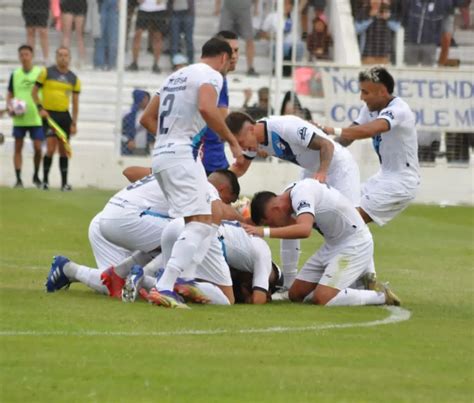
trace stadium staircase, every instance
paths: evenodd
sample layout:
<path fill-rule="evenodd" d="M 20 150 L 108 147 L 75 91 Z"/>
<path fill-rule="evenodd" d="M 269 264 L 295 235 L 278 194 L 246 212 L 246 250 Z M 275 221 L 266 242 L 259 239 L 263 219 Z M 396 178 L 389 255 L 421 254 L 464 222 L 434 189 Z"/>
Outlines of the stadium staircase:
<path fill-rule="evenodd" d="M 85 153 L 93 148 L 113 156 L 115 107 L 117 97 L 116 82 L 116 74 L 112 72 L 97 71 L 91 68 L 94 42 L 89 32 L 85 36 L 87 59 L 81 67 L 77 67 L 77 50 L 74 37 L 72 51 L 73 55 L 72 68 L 79 76 L 82 82 L 82 90 L 80 98 L 79 132 L 74 141 L 74 150 Z M 25 29 L 21 11 L 20 0 L 0 0 L 0 107 L 3 108 L 9 77 L 13 69 L 18 66 L 17 53 L 18 46 L 25 42 Z M 254 97 L 251 102 L 256 101 L 256 91 L 259 87 L 268 86 L 271 75 L 269 57 L 269 44 L 264 41 L 256 41 L 255 69 L 261 74 L 256 78 L 246 76 L 245 44 L 241 40 L 241 53 L 237 71 L 230 76 L 229 83 L 231 108 L 240 108 L 243 103 L 243 89 L 251 87 L 254 91 Z M 152 56 L 146 52 L 146 35 L 144 35 L 139 62 L 141 71 L 134 73 L 126 72 L 123 92 L 124 110 L 127 110 L 131 102 L 131 94 L 134 88 L 143 88 L 152 92 L 157 89 L 171 68 L 168 54 L 163 54 L 159 64 L 163 71 L 162 74 L 151 74 Z M 198 59 L 201 46 L 217 29 L 217 17 L 213 15 L 214 0 L 197 0 L 194 40 L 196 59 Z M 10 118 L 4 116 L 0 121 L 0 132 L 4 132 L 6 140 L 0 151 L 3 160 L 2 165 L 0 183 L 9 185 L 12 171 L 10 158 L 13 152 L 13 140 L 10 135 L 12 122 Z M 474 36 L 471 31 L 456 30 L 455 37 L 458 47 L 451 50 L 450 57 L 461 58 L 461 64 L 474 66 Z M 323 98 L 301 97 L 304 106 L 310 109 L 315 120 L 322 118 L 324 113 Z M 51 28 L 49 32 L 50 48 L 50 62 L 53 62 L 54 52 L 60 42 L 60 33 Z M 293 86 L 292 79 L 283 79 L 282 90 L 290 90 Z M 37 61 L 41 61 L 41 50 L 37 41 Z M 130 52 L 126 53 L 126 63 L 130 63 Z M 336 0 L 344 5 L 350 0 Z M 130 43 L 133 35 L 133 27 L 130 33 Z"/>

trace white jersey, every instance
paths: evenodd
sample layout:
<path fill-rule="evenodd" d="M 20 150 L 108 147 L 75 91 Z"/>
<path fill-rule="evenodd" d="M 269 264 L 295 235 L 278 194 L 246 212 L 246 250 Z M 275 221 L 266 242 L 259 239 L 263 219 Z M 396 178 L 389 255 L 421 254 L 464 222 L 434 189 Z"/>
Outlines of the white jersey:
<path fill-rule="evenodd" d="M 367 226 L 362 219 L 359 213 L 349 200 L 343 196 L 340 192 L 326 184 L 322 184 L 316 180 L 312 179 L 305 179 L 296 183 L 290 191 L 290 197 L 293 211 L 297 216 L 304 213 L 309 213 L 313 215 L 314 219 L 314 223 L 313 228 L 322 234 L 327 244 L 332 245 L 339 244 L 356 233 L 364 231 L 368 232 Z"/>
<path fill-rule="evenodd" d="M 112 197 L 104 208 L 104 212 L 110 207 L 111 210 L 117 210 L 113 207 L 131 208 L 142 211 L 149 210 L 164 216 L 168 216 L 169 205 L 159 185 L 154 176 L 151 174 L 129 185 L 121 190 Z"/>
<path fill-rule="evenodd" d="M 263 239 L 251 236 L 247 234 L 238 221 L 229 221 L 223 220 L 218 230 L 218 237 L 222 244 L 224 256 L 229 266 L 236 270 L 251 273 L 253 274 L 252 287 L 268 291 L 269 287 L 269 279 L 272 269 L 271 251 L 269 247 Z"/>
<path fill-rule="evenodd" d="M 339 169 L 341 165 L 345 165 L 347 160 L 354 160 L 349 151 L 334 141 L 325 133 L 320 129 L 306 121 L 296 116 L 290 115 L 283 116 L 273 116 L 260 120 L 259 123 L 263 122 L 265 140 L 263 144 L 259 144 L 259 148 L 263 150 L 271 156 L 294 163 L 305 169 L 314 173 L 320 168 L 320 151 L 310 149 L 309 145 L 315 136 L 321 137 L 331 142 L 334 146 L 334 153 L 329 168 L 328 174 L 330 175 Z M 250 159 L 254 158 L 256 153 L 244 152 L 245 156 Z"/>
<path fill-rule="evenodd" d="M 198 95 L 200 87 L 205 84 L 209 84 L 214 87 L 217 95 L 216 100 L 217 106 L 217 99 L 223 84 L 223 78 L 221 74 L 206 64 L 202 63 L 198 63 L 183 68 L 173 73 L 167 78 L 158 92 L 160 99 L 157 139 L 153 154 L 155 156 L 159 155 L 160 149 L 169 148 L 170 145 L 191 145 L 199 139 L 204 133 L 206 124 L 199 111 L 198 106 Z"/>
<path fill-rule="evenodd" d="M 147 12 L 165 11 L 167 7 L 167 3 L 166 0 L 143 0 L 139 5 L 139 10 Z"/>
<path fill-rule="evenodd" d="M 381 170 L 383 175 L 403 175 L 406 181 L 412 178 L 418 183 L 419 177 L 418 148 L 417 134 L 415 126 L 415 116 L 407 103 L 400 98 L 396 97 L 381 111 L 376 111 L 370 112 L 366 105 L 363 106 L 358 117 L 354 122 L 356 124 L 363 124 L 374 121 L 376 119 L 385 119 L 388 123 L 390 127 L 389 131 L 382 133 L 372 138 L 375 151 L 377 152 L 381 165 Z"/>

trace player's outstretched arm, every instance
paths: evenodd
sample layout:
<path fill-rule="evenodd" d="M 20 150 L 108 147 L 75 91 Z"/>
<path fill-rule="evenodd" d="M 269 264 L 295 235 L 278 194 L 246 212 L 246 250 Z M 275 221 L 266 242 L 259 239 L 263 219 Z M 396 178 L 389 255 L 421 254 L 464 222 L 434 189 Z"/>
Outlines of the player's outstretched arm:
<path fill-rule="evenodd" d="M 145 110 L 140 119 L 140 123 L 150 134 L 157 135 L 160 98 L 160 95 L 155 95 L 148 104 Z"/>
<path fill-rule="evenodd" d="M 235 164 L 237 163 L 232 164 L 230 168 L 228 169 L 230 170 L 238 177 L 240 177 L 244 175 L 247 171 L 250 166 L 252 160 L 244 158 L 244 161 L 240 164 Z"/>
<path fill-rule="evenodd" d="M 332 142 L 325 138 L 315 134 L 307 147 L 313 150 L 319 150 L 320 154 L 320 166 L 318 170 L 313 177 L 322 183 L 325 183 L 328 171 L 333 157 L 334 151 L 334 146 Z"/>
<path fill-rule="evenodd" d="M 333 134 L 337 135 L 344 141 L 352 141 L 361 139 L 370 138 L 390 130 L 390 125 L 387 120 L 379 118 L 371 122 L 366 123 L 358 125 L 353 125 L 347 128 L 334 128 L 325 126 L 323 130 L 329 134 Z"/>

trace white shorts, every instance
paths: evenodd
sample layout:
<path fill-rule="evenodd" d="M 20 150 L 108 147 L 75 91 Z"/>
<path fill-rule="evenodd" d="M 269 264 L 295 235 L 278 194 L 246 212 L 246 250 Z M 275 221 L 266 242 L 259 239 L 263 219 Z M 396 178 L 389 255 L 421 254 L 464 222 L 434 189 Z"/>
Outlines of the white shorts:
<path fill-rule="evenodd" d="M 195 278 L 209 282 L 219 286 L 232 286 L 232 281 L 229 267 L 224 257 L 222 245 L 216 236 L 211 242 L 211 245 L 204 259 L 201 264 L 196 267 Z"/>
<path fill-rule="evenodd" d="M 415 197 L 417 188 L 417 184 L 412 186 L 407 186 L 404 182 L 405 178 L 387 177 L 378 173 L 367 180 L 362 186 L 361 208 L 365 211 L 376 224 L 383 226 L 404 210 Z"/>
<path fill-rule="evenodd" d="M 296 278 L 303 281 L 320 284 L 340 290 L 344 289 L 350 286 L 366 271 L 370 264 L 373 257 L 373 242 L 372 237 L 368 229 L 364 229 L 351 237 L 342 244 L 338 245 L 329 245 L 326 243 L 306 262 Z"/>
<path fill-rule="evenodd" d="M 164 228 L 170 220 L 168 218 L 153 216 L 133 208 L 126 208 L 112 205 L 108 205 L 101 215 L 99 224 L 101 233 L 109 242 L 131 251 L 136 251 L 151 252 L 158 248 L 161 244 L 161 236 Z"/>
<path fill-rule="evenodd" d="M 131 255 L 131 252 L 108 241 L 103 235 L 100 230 L 100 226 L 99 224 L 101 213 L 98 213 L 92 220 L 89 226 L 88 237 L 89 235 L 89 241 L 99 270 L 104 270 L 112 265 L 116 265 Z"/>
<path fill-rule="evenodd" d="M 346 157 L 343 162 L 339 162 L 337 166 L 329 171 L 327 178 L 327 184 L 336 189 L 351 201 L 352 205 L 356 207 L 360 206 L 361 191 L 360 184 L 360 175 L 359 168 L 355 160 L 347 149 L 343 149 L 342 152 L 349 153 L 350 155 Z M 307 169 L 303 169 L 300 175 L 301 179 L 312 178 L 315 172 L 313 172 Z"/>
<path fill-rule="evenodd" d="M 171 157 L 167 156 L 161 156 L 153 158 L 153 171 L 158 182 L 170 206 L 169 215 L 174 218 L 201 215 L 211 215 L 211 197 L 208 188 L 206 173 L 200 159 L 195 160 L 190 152 L 188 158 L 177 158 L 174 164 L 170 166 L 168 161 L 161 161 Z"/>

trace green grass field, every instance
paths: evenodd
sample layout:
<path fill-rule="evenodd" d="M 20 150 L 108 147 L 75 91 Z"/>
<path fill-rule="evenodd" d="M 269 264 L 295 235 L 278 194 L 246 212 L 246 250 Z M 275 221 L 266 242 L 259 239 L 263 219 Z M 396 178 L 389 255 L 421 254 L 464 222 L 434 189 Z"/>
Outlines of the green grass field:
<path fill-rule="evenodd" d="M 162 309 L 143 302 L 127 304 L 99 295 L 79 284 L 73 284 L 69 290 L 46 295 L 42 286 L 54 254 L 63 254 L 76 261 L 94 267 L 94 260 L 88 244 L 87 229 L 91 219 L 103 206 L 111 193 L 97 190 L 80 190 L 68 193 L 0 188 L 0 310 L 1 402 L 315 402 L 470 402 L 474 401 L 473 324 L 474 289 L 473 254 L 474 209 L 467 207 L 412 206 L 385 228 L 372 227 L 376 248 L 376 265 L 379 278 L 389 281 L 412 316 L 408 321 L 369 327 L 354 326 L 388 318 L 392 313 L 381 307 L 329 308 L 276 302 L 265 306 L 236 306 L 232 307 L 194 306 L 190 311 Z M 317 235 L 303 243 L 302 263 L 321 242 Z M 278 257 L 278 243 L 272 241 L 272 249 Z"/>

